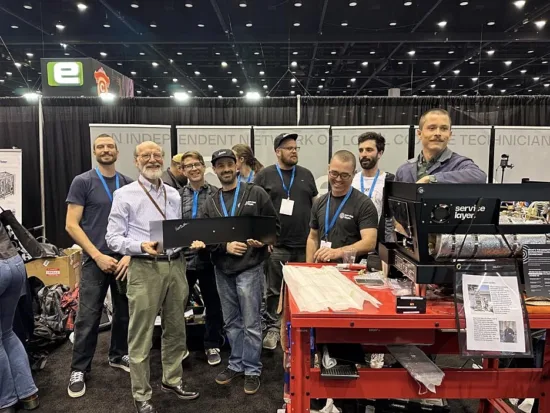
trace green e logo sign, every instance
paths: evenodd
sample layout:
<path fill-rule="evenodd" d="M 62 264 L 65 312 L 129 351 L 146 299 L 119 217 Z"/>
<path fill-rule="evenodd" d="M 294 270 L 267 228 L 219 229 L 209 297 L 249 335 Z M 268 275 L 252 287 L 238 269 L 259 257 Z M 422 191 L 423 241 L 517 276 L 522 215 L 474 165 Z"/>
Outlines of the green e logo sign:
<path fill-rule="evenodd" d="M 83 66 L 81 62 L 47 62 L 48 85 L 53 86 L 83 86 Z"/>

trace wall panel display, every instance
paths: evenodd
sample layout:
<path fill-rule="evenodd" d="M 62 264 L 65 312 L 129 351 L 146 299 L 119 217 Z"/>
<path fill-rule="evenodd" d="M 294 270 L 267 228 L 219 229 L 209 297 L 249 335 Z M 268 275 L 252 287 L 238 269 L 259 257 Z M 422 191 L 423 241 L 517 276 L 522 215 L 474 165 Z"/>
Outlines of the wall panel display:
<path fill-rule="evenodd" d="M 0 206 L 6 210 L 11 210 L 19 222 L 22 223 L 22 153 L 21 149 L 0 149 Z"/>
<path fill-rule="evenodd" d="M 287 127 L 254 127 L 254 149 L 256 158 L 266 166 L 275 163 L 277 159 L 275 153 L 273 144 L 275 137 L 282 133 L 294 133 L 298 134 L 298 140 L 296 145 L 300 147 L 299 158 L 299 164 L 312 172 L 316 181 L 317 187 L 320 193 L 326 193 L 328 189 L 328 181 L 327 176 L 329 157 L 329 126 L 302 126 L 297 128 Z"/>
<path fill-rule="evenodd" d="M 139 173 L 134 161 L 134 151 L 136 146 L 141 143 L 147 141 L 152 141 L 160 145 L 163 149 L 165 153 L 164 164 L 164 169 L 169 167 L 172 155 L 171 150 L 170 125 L 142 125 L 108 124 L 90 124 L 90 135 L 92 152 L 91 157 L 93 167 L 97 166 L 96 158 L 93 154 L 93 143 L 99 134 L 107 134 L 113 137 L 117 144 L 119 152 L 116 169 L 122 173 L 135 179 L 138 177 Z"/>
<path fill-rule="evenodd" d="M 486 126 L 477 127 L 475 126 L 452 126 L 452 135 L 448 147 L 453 151 L 459 154 L 467 157 L 473 160 L 484 172 L 488 174 L 489 162 L 489 152 L 491 128 Z M 417 134 L 418 127 L 415 131 L 416 144 L 415 145 L 415 157 L 422 151 L 422 146 Z"/>
<path fill-rule="evenodd" d="M 178 153 L 183 153 L 187 151 L 198 151 L 204 156 L 206 169 L 205 174 L 205 180 L 211 184 L 220 187 L 219 181 L 213 170 L 210 162 L 212 153 L 219 149 L 231 149 L 234 145 L 239 144 L 251 145 L 251 126 L 217 126 L 213 127 L 205 126 L 177 126 L 177 147 Z"/>
<path fill-rule="evenodd" d="M 495 126 L 495 157 L 494 162 L 496 170 L 495 175 L 495 180 L 500 183 L 502 176 L 502 169 L 499 168 L 501 158 L 503 154 L 509 155 L 509 163 L 514 165 L 513 169 L 506 168 L 504 175 L 504 183 L 520 183 L 523 177 L 538 181 L 550 181 L 550 174 L 547 167 L 550 156 L 550 127 L 517 127 Z"/>
<path fill-rule="evenodd" d="M 384 171 L 395 173 L 398 167 L 404 163 L 407 159 L 409 134 L 410 127 L 406 124 L 401 126 L 369 127 L 370 126 L 352 127 L 332 127 L 332 154 L 339 150 L 345 149 L 350 151 L 356 155 L 359 160 L 358 143 L 358 137 L 365 132 L 375 132 L 380 134 L 386 139 L 386 147 L 379 164 L 380 168 Z M 356 170 L 360 170 L 359 162 Z"/>

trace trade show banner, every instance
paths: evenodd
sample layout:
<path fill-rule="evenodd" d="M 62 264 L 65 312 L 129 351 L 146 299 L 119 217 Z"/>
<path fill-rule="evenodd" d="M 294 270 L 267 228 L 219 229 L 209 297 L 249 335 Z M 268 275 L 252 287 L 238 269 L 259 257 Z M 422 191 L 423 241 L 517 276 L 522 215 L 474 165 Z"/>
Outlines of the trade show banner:
<path fill-rule="evenodd" d="M 256 158 L 266 166 L 276 163 L 276 157 L 273 144 L 275 137 L 282 133 L 294 133 L 298 134 L 298 140 L 296 145 L 300 147 L 299 158 L 299 164 L 312 172 L 316 182 L 318 190 L 322 194 L 328 192 L 328 178 L 329 148 L 329 135 L 330 126 L 302 126 L 294 128 L 289 126 L 279 127 L 258 127 L 254 126 L 254 150 Z"/>
<path fill-rule="evenodd" d="M 102 134 L 107 134 L 113 137 L 117 145 L 119 152 L 116 169 L 122 173 L 134 179 L 138 177 L 139 173 L 135 165 L 134 156 L 135 147 L 139 144 L 146 141 L 153 141 L 162 147 L 165 153 L 164 162 L 164 169 L 169 168 L 172 155 L 171 150 L 171 125 L 165 125 L 97 124 L 90 124 L 91 153 L 92 165 L 94 168 L 97 164 L 96 159 L 93 153 L 93 144 L 96 138 Z"/>
<path fill-rule="evenodd" d="M 358 137 L 365 132 L 375 132 L 380 134 L 386 139 L 386 145 L 384 153 L 379 164 L 380 168 L 384 171 L 395 173 L 398 167 L 407 161 L 409 133 L 410 127 L 407 125 L 399 125 L 397 126 L 387 126 L 381 127 L 377 126 L 371 127 L 367 126 L 355 127 L 332 127 L 332 154 L 339 150 L 345 149 L 350 151 L 355 154 L 359 161 L 358 142 Z M 357 167 L 357 171 L 362 170 L 358 162 Z"/>
<path fill-rule="evenodd" d="M 495 174 L 495 181 L 501 182 L 502 174 L 502 170 L 499 166 L 503 154 L 510 156 L 508 163 L 515 166 L 512 168 L 506 168 L 504 174 L 504 183 L 520 183 L 523 178 L 528 178 L 535 181 L 550 181 L 550 174 L 548 171 L 547 165 L 550 158 L 550 127 L 529 127 L 495 126 L 495 145 L 494 164 L 496 169 Z"/>
<path fill-rule="evenodd" d="M 491 127 L 487 126 L 452 126 L 452 135 L 448 147 L 453 151 L 459 154 L 467 157 L 473 160 L 484 172 L 488 174 L 489 162 L 489 149 L 490 143 Z M 415 148 L 415 157 L 421 152 L 422 145 L 416 133 L 418 129 L 416 127 L 415 134 L 416 143 Z"/>
<path fill-rule="evenodd" d="M 187 151 L 199 151 L 204 158 L 206 166 L 205 179 L 208 183 L 220 187 L 219 181 L 213 170 L 210 162 L 212 153 L 217 150 L 226 148 L 231 149 L 234 145 L 239 144 L 251 145 L 251 126 L 177 126 L 177 147 L 178 153 L 183 153 Z"/>
<path fill-rule="evenodd" d="M 22 223 L 22 153 L 21 149 L 0 149 L 0 207 L 6 210 L 11 210 L 14 214 L 17 220 Z"/>

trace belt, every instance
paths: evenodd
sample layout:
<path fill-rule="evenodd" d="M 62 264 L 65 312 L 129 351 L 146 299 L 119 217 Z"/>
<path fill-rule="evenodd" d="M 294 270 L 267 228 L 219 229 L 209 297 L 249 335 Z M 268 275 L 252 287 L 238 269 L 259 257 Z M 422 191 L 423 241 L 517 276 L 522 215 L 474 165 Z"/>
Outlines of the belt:
<path fill-rule="evenodd" d="M 153 261 L 172 261 L 176 260 L 180 258 L 181 254 L 180 252 L 176 252 L 176 253 L 169 255 L 157 255 L 155 256 L 151 255 L 147 255 L 133 256 L 132 259 L 138 258 Z"/>

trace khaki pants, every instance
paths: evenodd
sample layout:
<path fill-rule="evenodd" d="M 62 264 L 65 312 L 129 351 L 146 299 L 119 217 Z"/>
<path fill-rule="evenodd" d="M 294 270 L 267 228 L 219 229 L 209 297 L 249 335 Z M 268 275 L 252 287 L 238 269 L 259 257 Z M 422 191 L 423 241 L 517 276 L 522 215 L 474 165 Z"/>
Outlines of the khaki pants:
<path fill-rule="evenodd" d="M 182 362 L 186 349 L 185 308 L 189 292 L 185 271 L 185 260 L 183 256 L 172 261 L 156 261 L 133 257 L 128 272 L 128 282 L 127 293 L 130 315 L 128 341 L 130 364 L 130 374 L 132 386 L 132 395 L 136 401 L 145 401 L 151 399 L 152 391 L 150 384 L 150 363 L 149 359 L 155 320 L 158 313 L 162 308 L 162 348 L 161 352 L 163 375 L 162 382 L 173 387 L 181 383 L 183 371 Z"/>

